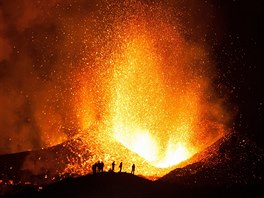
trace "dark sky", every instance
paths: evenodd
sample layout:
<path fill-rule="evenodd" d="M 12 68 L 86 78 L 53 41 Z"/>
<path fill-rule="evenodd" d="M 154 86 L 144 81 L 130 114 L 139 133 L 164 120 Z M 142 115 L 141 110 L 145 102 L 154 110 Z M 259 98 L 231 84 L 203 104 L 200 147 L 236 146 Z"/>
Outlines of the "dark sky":
<path fill-rule="evenodd" d="M 224 29 L 224 33 L 222 39 L 222 43 L 216 46 L 215 50 L 215 54 L 218 61 L 218 67 L 221 74 L 221 82 L 225 84 L 230 88 L 233 89 L 230 93 L 231 99 L 234 103 L 238 105 L 239 111 L 235 120 L 234 125 L 236 130 L 247 135 L 249 137 L 263 147 L 264 140 L 263 113 L 264 94 L 263 90 L 264 78 L 263 51 L 264 43 L 263 38 L 264 10 L 261 1 L 255 0 L 251 1 L 241 0 L 222 0 L 214 2 L 217 12 L 222 19 Z"/>

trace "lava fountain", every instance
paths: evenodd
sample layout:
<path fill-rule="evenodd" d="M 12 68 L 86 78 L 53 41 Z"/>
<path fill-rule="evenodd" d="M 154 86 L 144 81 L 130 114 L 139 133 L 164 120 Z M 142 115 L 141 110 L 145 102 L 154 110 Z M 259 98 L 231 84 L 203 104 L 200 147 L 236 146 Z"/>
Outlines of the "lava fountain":
<path fill-rule="evenodd" d="M 158 53 L 158 45 L 156 38 L 163 38 L 158 35 L 154 37 L 149 34 L 154 30 L 148 30 L 144 23 L 134 20 L 127 28 L 124 33 L 120 38 L 125 41 L 116 52 L 113 58 L 114 68 L 113 77 L 110 83 L 111 100 L 110 105 L 110 112 L 112 124 L 112 129 L 114 138 L 128 148 L 137 153 L 152 164 L 158 167 L 168 167 L 188 158 L 193 153 L 193 149 L 189 144 L 188 136 L 192 133 L 191 128 L 197 114 L 196 99 L 198 98 L 188 93 L 175 94 L 174 96 L 169 96 L 167 87 L 172 87 L 166 83 L 166 73 L 162 69 L 162 61 L 163 57 Z M 176 109 L 172 110 L 172 108 L 178 105 L 185 110 Z M 180 102 L 184 97 L 189 98 L 189 101 Z M 174 117 L 176 113 L 181 116 Z M 180 130 L 178 135 L 175 131 Z"/>
<path fill-rule="evenodd" d="M 175 22 L 171 13 L 163 7 L 154 5 L 150 6 L 134 3 L 131 7 L 124 9 L 121 13 L 120 8 L 114 8 L 118 11 L 112 11 L 112 24 L 106 28 L 106 36 L 101 36 L 97 43 L 95 63 L 98 67 L 87 77 L 76 74 L 78 82 L 82 84 L 81 89 L 76 90 L 76 95 L 79 96 L 76 109 L 79 109 L 78 114 L 82 124 L 82 132 L 78 136 L 83 142 L 77 152 L 79 157 L 83 156 L 83 152 L 88 149 L 93 157 L 83 160 L 90 169 L 91 164 L 100 159 L 110 164 L 112 160 L 130 163 L 136 163 L 138 173 L 144 175 L 163 175 L 183 161 L 188 159 L 216 141 L 225 134 L 228 117 L 220 99 L 219 100 L 211 85 L 214 75 L 213 63 L 210 57 L 205 42 L 190 41 L 183 30 L 181 25 Z M 82 168 L 74 163 L 66 170 L 71 171 Z"/>

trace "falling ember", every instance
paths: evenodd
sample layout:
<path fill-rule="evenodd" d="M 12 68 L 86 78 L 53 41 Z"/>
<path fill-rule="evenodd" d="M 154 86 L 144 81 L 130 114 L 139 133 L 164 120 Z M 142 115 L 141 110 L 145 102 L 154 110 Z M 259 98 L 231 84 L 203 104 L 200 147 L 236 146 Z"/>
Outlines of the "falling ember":
<path fill-rule="evenodd" d="M 78 136 L 82 141 L 76 152 L 86 167 L 100 159 L 109 163 L 114 160 L 137 164 L 138 173 L 147 176 L 160 176 L 165 174 L 183 161 L 188 159 L 216 141 L 225 133 L 227 116 L 225 111 L 215 94 L 210 84 L 213 77 L 213 65 L 208 54 L 205 44 L 188 41 L 180 25 L 172 20 L 170 12 L 159 6 L 146 7 L 142 4 L 132 3 L 132 8 L 121 11 L 116 7 L 110 15 L 113 14 L 111 28 L 106 28 L 106 35 L 102 35 L 95 39 L 95 61 L 96 68 L 87 77 L 79 75 L 77 70 L 76 77 L 82 88 L 76 90 L 76 107 L 82 128 L 82 132 Z M 77 172 L 85 168 L 78 162 L 74 162 L 68 166 L 67 172 Z M 83 157 L 87 148 L 93 157 Z M 136 12 L 134 12 L 133 6 L 136 6 Z M 81 171 L 81 175 L 88 171 Z M 132 151 L 127 153 L 126 149 Z"/>

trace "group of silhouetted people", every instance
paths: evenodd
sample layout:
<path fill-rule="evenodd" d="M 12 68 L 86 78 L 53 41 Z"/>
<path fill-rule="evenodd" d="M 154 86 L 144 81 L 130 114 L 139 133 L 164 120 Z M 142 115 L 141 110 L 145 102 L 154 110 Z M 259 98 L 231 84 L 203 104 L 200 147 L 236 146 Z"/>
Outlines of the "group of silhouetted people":
<path fill-rule="evenodd" d="M 93 164 L 92 168 L 93 174 L 96 174 L 98 171 L 98 173 L 103 172 L 104 166 L 104 165 L 103 161 L 98 161 L 97 163 Z"/>
<path fill-rule="evenodd" d="M 98 161 L 98 162 L 92 165 L 92 169 L 93 173 L 94 174 L 98 173 L 103 172 L 104 165 L 103 161 Z M 108 171 L 112 172 L 115 172 L 115 166 L 116 164 L 114 160 L 112 163 L 112 168 Z M 119 170 L 120 174 L 122 172 L 123 164 L 124 163 L 120 162 L 119 166 Z M 135 173 L 135 164 L 132 165 L 131 174 L 133 174 Z"/>

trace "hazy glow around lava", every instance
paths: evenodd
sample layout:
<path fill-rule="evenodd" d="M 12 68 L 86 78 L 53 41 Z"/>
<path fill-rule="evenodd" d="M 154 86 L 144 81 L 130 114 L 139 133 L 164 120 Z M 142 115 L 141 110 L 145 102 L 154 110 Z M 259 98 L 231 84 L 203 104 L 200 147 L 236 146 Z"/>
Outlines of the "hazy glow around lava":
<path fill-rule="evenodd" d="M 110 81 L 110 119 L 112 119 L 113 131 L 114 138 L 128 148 L 137 153 L 152 164 L 158 167 L 168 167 L 176 164 L 186 159 L 195 153 L 196 150 L 192 144 L 189 138 L 194 132 L 193 130 L 197 114 L 199 91 L 194 88 L 177 93 L 178 87 L 172 87 L 167 81 L 169 71 L 162 70 L 164 63 L 163 59 L 168 58 L 162 56 L 161 51 L 167 48 L 159 46 L 168 39 L 175 40 L 175 46 L 180 45 L 181 39 L 173 33 L 175 31 L 170 27 L 166 27 L 166 35 L 159 34 L 159 29 L 147 27 L 146 21 L 140 18 L 140 20 L 132 20 L 118 30 L 118 46 L 114 51 L 111 62 L 113 63 L 113 75 Z M 182 81 L 186 76 L 173 76 L 174 81 Z M 175 93 L 169 95 L 169 89 L 174 88 Z M 180 70 L 182 66 L 178 68 L 173 65 L 173 69 Z"/>
<path fill-rule="evenodd" d="M 76 74 L 80 88 L 76 90 L 76 107 L 80 121 L 82 131 L 89 130 L 86 135 L 80 137 L 88 144 L 89 151 L 95 155 L 92 160 L 84 159 L 84 161 L 90 165 L 100 159 L 107 161 L 115 160 L 137 164 L 138 173 L 144 175 L 163 175 L 180 163 L 211 144 L 223 135 L 225 130 L 225 111 L 218 100 L 213 97 L 214 93 L 209 83 L 213 78 L 213 65 L 210 60 L 204 43 L 189 42 L 185 37 L 180 25 L 173 21 L 170 11 L 159 5 L 148 6 L 131 1 L 124 10 L 116 6 L 110 13 L 111 25 L 99 34 L 96 32 L 84 38 L 85 43 L 92 39 L 91 46 L 95 53 L 89 56 L 94 57 L 94 69 L 89 69 L 90 62 L 83 62 L 89 66 L 83 66 L 87 71 L 86 75 Z M 141 158 L 133 154 L 123 153 L 119 143 L 143 158 Z M 85 142 L 79 152 L 87 150 Z M 72 167 L 83 169 L 76 164 Z"/>
<path fill-rule="evenodd" d="M 218 28 L 211 27 L 218 23 L 210 1 L 188 0 L 181 1 L 167 0 L 50 0 L 48 4 L 45 0 L 24 0 L 20 1 L 1 1 L 0 6 L 0 122 L 0 154 L 51 147 L 61 143 L 67 148 L 63 153 L 63 159 L 56 159 L 62 167 L 49 169 L 57 175 L 59 171 L 81 175 L 90 173 L 92 164 L 100 159 L 104 161 L 107 171 L 111 166 L 112 161 L 123 162 L 124 171 L 130 172 L 132 163 L 136 163 L 136 174 L 147 176 L 161 176 L 178 166 L 180 162 L 190 157 L 213 143 L 225 133 L 231 112 L 224 109 L 222 98 L 217 95 L 224 92 L 215 79 L 212 46 L 207 43 L 208 38 L 213 40 L 218 33 Z M 33 162 L 30 169 L 39 169 Z M 44 164 L 45 169 L 50 166 Z"/>

